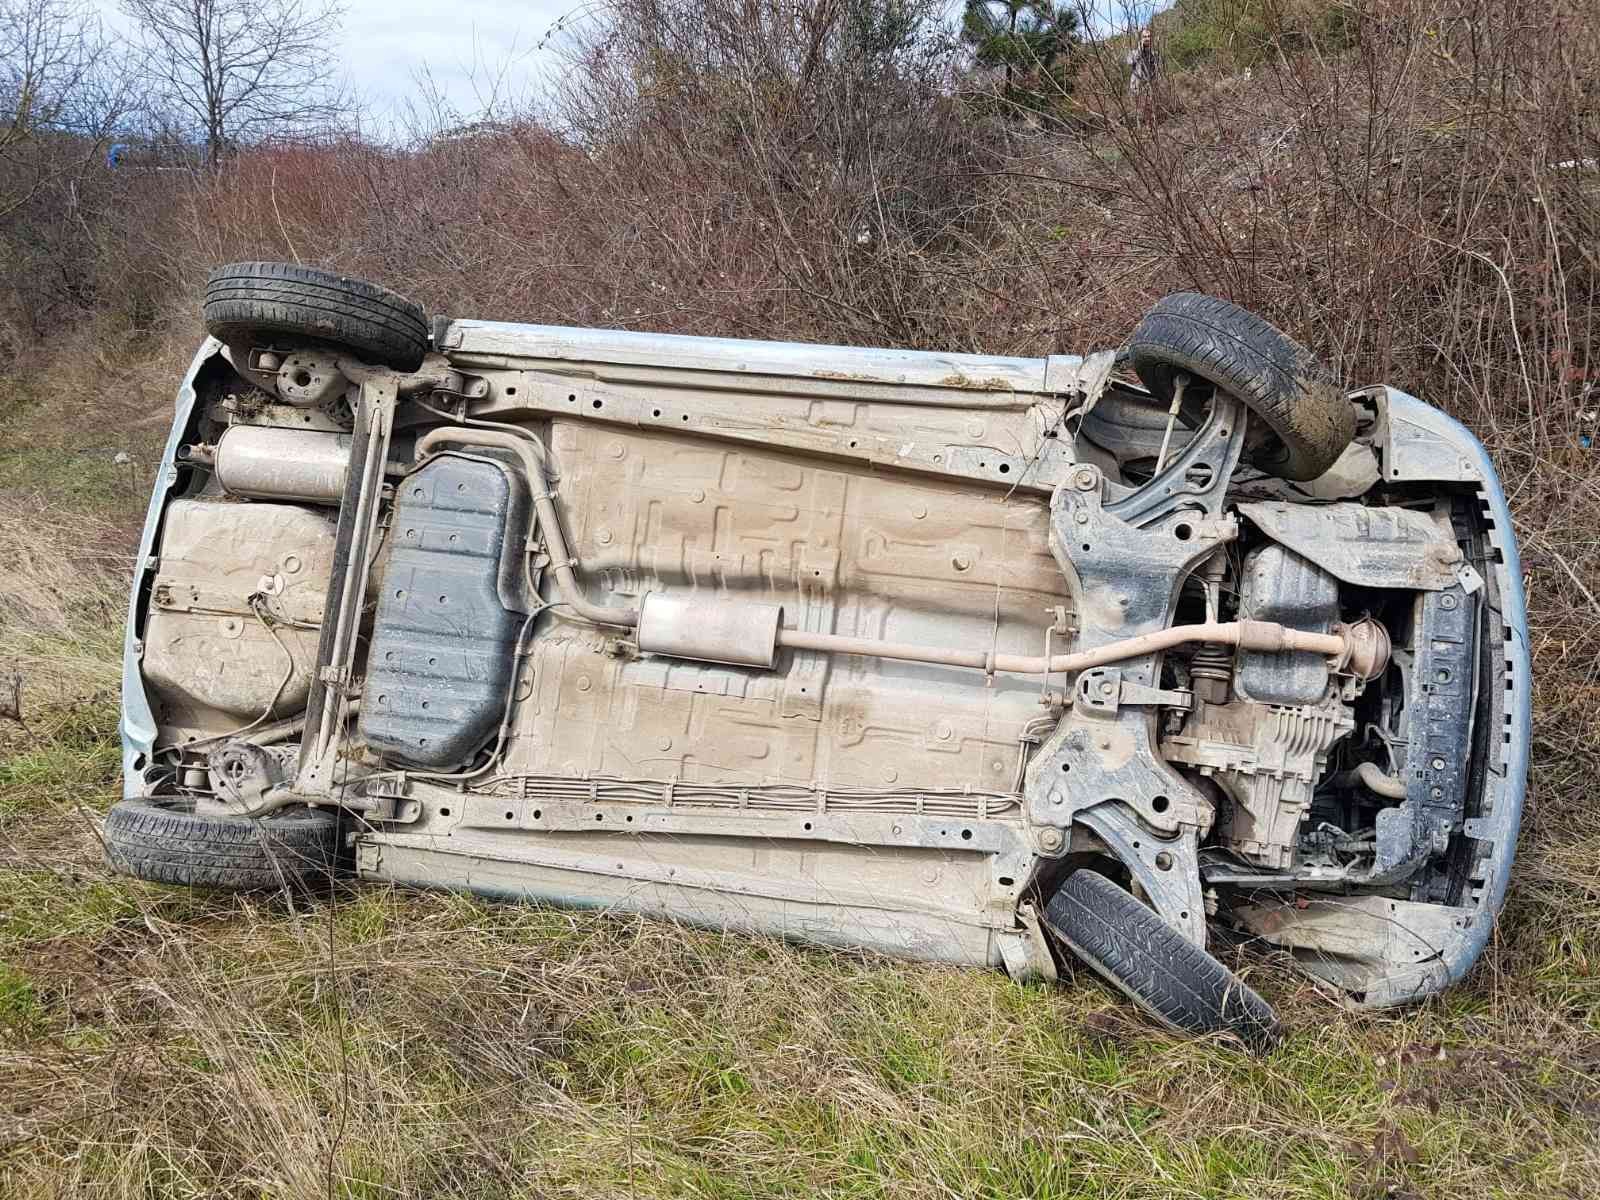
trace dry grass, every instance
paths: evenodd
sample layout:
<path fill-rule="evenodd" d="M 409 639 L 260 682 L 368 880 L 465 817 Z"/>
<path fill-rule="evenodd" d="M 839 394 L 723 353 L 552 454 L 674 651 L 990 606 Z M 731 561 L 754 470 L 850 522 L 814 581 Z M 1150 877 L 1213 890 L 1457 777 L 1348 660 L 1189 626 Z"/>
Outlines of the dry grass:
<path fill-rule="evenodd" d="M 173 384 L 184 360 L 176 337 L 138 348 L 139 359 L 130 362 L 130 346 L 92 325 L 65 335 L 44 361 L 0 379 L 0 493 L 7 514 L 0 521 L 0 711 L 14 723 L 34 709 L 113 692 L 120 680 L 121 627 L 127 604 L 126 586 L 153 479 L 170 422 Z M 6 743 L 5 717 L 0 717 L 0 747 Z"/>
<path fill-rule="evenodd" d="M 106 709 L 63 727 L 54 746 L 0 769 L 5 834 L 48 835 L 49 861 L 13 872 L 1 932 L 8 952 L 0 990 L 6 1144 L 0 1184 L 9 1195 L 526 1195 L 1171 1196 L 1588 1195 L 1596 1164 L 1594 1000 L 1543 963 L 1519 969 L 1501 950 L 1472 986 L 1419 1011 L 1363 1017 L 1340 1012 L 1269 963 L 1255 972 L 1293 1028 L 1288 1047 L 1265 1062 L 1153 1032 L 1086 977 L 1060 988 L 1018 987 L 997 975 L 909 966 L 636 920 L 364 889 L 306 907 L 141 887 L 105 876 L 80 805 L 106 802 L 116 765 Z"/>
<path fill-rule="evenodd" d="M 802 87 L 792 57 L 811 29 L 778 28 L 774 47 L 725 21 L 762 5 L 648 6 L 674 16 L 675 55 L 652 59 L 639 6 L 612 42 L 585 42 L 560 105 L 467 137 L 429 138 L 407 155 L 367 146 L 248 155 L 216 178 L 126 174 L 79 214 L 97 230 L 67 294 L 7 286 L 7 346 L 26 340 L 25 317 L 76 311 L 85 319 L 0 383 L 0 684 L 22 675 L 25 727 L 0 716 L 0 1191 L 20 1196 L 1056 1196 L 1600 1196 L 1600 850 L 1590 748 L 1600 741 L 1600 469 L 1576 438 L 1593 427 L 1597 274 L 1594 179 L 1552 164 L 1599 155 L 1600 15 L 1578 6 L 1540 15 L 1484 4 L 1339 4 L 1338 45 L 1317 42 L 1319 8 L 1214 0 L 1211 55 L 1174 81 L 1159 126 L 1136 121 L 1104 59 L 1086 58 L 1072 102 L 1078 133 L 1002 130 L 940 99 L 940 62 L 908 63 L 852 109 L 859 79 L 837 63 Z M 1512 893 L 1494 944 L 1468 982 L 1415 1011 L 1350 1015 L 1273 962 L 1243 962 L 1292 1027 L 1286 1049 L 1264 1062 L 1153 1032 L 1087 977 L 1056 990 L 595 914 L 567 914 L 368 889 L 296 906 L 133 886 L 103 869 L 93 819 L 117 794 L 114 685 L 126 563 L 195 323 L 190 299 L 211 263 L 249 255 L 326 262 L 413 290 L 439 312 L 678 330 L 1044 353 L 1115 342 L 1161 291 L 1201 285 L 1261 309 L 1361 380 L 1384 378 L 1442 405 L 1481 432 L 1511 489 L 1534 607 L 1536 710 L 1533 778 Z"/>
<path fill-rule="evenodd" d="M 33 705 L 48 706 L 109 689 L 119 682 L 120 623 L 127 603 L 125 583 L 131 564 L 128 553 L 94 552 L 90 547 L 108 545 L 107 527 L 83 518 L 60 518 L 43 526 L 16 520 L 0 522 L 0 558 L 11 565 L 0 581 L 0 662 L 5 663 L 5 677 L 0 679 L 0 710 L 21 724 Z"/>

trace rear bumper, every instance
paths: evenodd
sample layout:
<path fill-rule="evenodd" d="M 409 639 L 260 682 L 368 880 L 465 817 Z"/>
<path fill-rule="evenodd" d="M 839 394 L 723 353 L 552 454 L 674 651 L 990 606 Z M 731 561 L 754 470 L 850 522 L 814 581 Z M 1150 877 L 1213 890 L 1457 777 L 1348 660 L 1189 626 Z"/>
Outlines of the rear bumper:
<path fill-rule="evenodd" d="M 152 764 L 152 751 L 157 732 L 157 723 L 139 668 L 144 649 L 141 637 L 149 591 L 156 572 L 155 550 L 168 501 L 180 482 L 175 452 L 188 436 L 197 400 L 195 383 L 203 368 L 221 350 L 221 343 L 208 337 L 198 349 L 178 390 L 172 427 L 156 473 L 133 572 L 124 642 L 120 726 L 124 799 L 133 799 L 150 793 L 145 774 Z"/>

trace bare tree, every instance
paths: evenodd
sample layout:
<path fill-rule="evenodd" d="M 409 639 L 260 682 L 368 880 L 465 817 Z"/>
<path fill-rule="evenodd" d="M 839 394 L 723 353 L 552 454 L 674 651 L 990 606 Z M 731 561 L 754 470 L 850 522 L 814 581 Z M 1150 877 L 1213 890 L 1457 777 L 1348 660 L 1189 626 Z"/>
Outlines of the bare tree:
<path fill-rule="evenodd" d="M 146 51 L 143 70 L 155 103 L 165 105 L 203 136 L 208 163 L 214 167 L 231 145 L 265 136 L 294 137 L 322 131 L 345 115 L 348 107 L 336 71 L 335 41 L 343 11 L 334 0 L 121 0 L 122 9 L 137 26 Z"/>
<path fill-rule="evenodd" d="M 99 22 L 91 6 L 78 0 L 0 0 L 0 152 L 36 138 L 46 132 L 99 136 L 116 114 L 107 112 L 107 77 L 102 68 L 109 55 Z"/>
<path fill-rule="evenodd" d="M 0 217 L 8 217 L 63 181 L 69 183 L 99 157 L 103 144 L 125 111 L 128 89 L 126 65 L 109 47 L 89 0 L 0 0 Z M 0 239 L 0 249 L 10 254 L 15 248 Z"/>

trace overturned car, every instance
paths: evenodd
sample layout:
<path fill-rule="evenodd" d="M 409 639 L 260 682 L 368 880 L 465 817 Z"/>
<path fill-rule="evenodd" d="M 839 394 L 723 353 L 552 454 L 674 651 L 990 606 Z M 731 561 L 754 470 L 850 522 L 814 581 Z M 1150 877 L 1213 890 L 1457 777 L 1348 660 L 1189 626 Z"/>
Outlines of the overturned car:
<path fill-rule="evenodd" d="M 1208 932 L 1231 931 L 1282 948 L 1331 989 L 1367 1006 L 1417 1000 L 1461 977 L 1482 950 L 1507 887 L 1525 782 L 1530 683 L 1521 577 L 1504 495 L 1481 445 L 1443 413 L 1383 385 L 1346 393 L 1297 343 L 1225 300 L 1179 293 L 1154 307 L 1120 351 L 1031 359 L 711 339 L 438 318 L 377 285 L 287 264 L 235 263 L 212 274 L 204 303 L 208 338 L 183 384 L 133 583 L 123 682 L 125 792 L 103 827 L 112 865 L 150 881 L 241 888 L 297 885 L 332 874 L 617 910 L 1049 978 L 1069 951 L 1167 1023 L 1267 1044 L 1277 1027 L 1268 1005 L 1206 950 Z"/>

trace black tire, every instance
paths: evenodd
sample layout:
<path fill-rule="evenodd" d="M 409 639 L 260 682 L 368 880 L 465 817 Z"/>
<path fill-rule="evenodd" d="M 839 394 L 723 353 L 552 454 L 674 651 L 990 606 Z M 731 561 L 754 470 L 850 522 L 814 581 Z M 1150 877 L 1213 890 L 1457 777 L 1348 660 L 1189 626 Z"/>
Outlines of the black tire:
<path fill-rule="evenodd" d="M 1047 903 L 1043 923 L 1056 938 L 1148 1013 L 1169 1026 L 1189 1034 L 1229 1034 L 1257 1052 L 1271 1048 L 1282 1035 L 1271 1005 L 1215 958 L 1188 940 L 1155 912 L 1109 878 L 1090 870 L 1079 870 L 1070 875 Z"/>
<path fill-rule="evenodd" d="M 348 349 L 367 362 L 409 372 L 419 367 L 429 347 L 429 324 L 422 307 L 376 284 L 314 268 L 271 262 L 241 262 L 218 267 L 208 277 L 203 310 L 206 329 L 224 344 L 276 338 L 315 341 Z"/>
<path fill-rule="evenodd" d="M 1171 401 L 1174 374 L 1183 371 L 1241 400 L 1268 428 L 1273 435 L 1251 449 L 1251 462 L 1275 476 L 1292 480 L 1313 479 L 1328 469 L 1351 442 L 1356 430 L 1356 414 L 1335 377 L 1311 352 L 1264 320 L 1227 301 L 1196 293 L 1167 295 L 1146 314 L 1129 341 L 1128 356 L 1140 379 L 1163 401 Z"/>
<path fill-rule="evenodd" d="M 151 882 L 239 891 L 308 890 L 327 883 L 340 869 L 340 834 L 338 813 L 301 807 L 285 809 L 260 819 L 194 813 L 192 804 L 177 800 L 124 800 L 113 805 L 105 818 L 103 833 L 107 862 L 116 871 Z"/>

